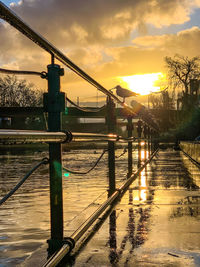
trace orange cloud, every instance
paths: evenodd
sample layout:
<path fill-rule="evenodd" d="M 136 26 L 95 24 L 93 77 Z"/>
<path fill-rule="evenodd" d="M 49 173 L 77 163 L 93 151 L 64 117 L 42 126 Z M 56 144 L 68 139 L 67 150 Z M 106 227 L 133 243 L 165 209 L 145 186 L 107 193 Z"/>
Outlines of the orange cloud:
<path fill-rule="evenodd" d="M 22 1 L 18 4 L 13 4 L 12 8 L 19 16 L 47 39 L 55 45 L 77 64 L 106 87 L 111 88 L 117 82 L 114 77 L 121 76 L 126 76 L 141 73 L 161 72 L 164 64 L 163 59 L 166 55 L 173 55 L 177 53 L 190 56 L 199 55 L 200 28 L 196 27 L 182 31 L 176 34 L 168 34 L 157 36 L 148 36 L 148 24 L 159 27 L 185 23 L 190 19 L 190 16 L 194 9 L 200 7 L 200 0 L 170 0 L 166 1 L 150 0 L 136 0 L 132 1 L 110 0 L 89 0 L 85 1 L 81 0 L 51 0 L 50 2 L 41 0 L 33 1 L 28 0 Z M 1 21 L 0 24 L 0 47 L 1 51 L 0 56 L 0 66 L 12 67 L 16 69 L 32 70 L 41 71 L 46 70 L 46 65 L 50 63 L 50 56 L 9 25 Z M 74 98 L 81 89 L 81 94 L 85 90 L 86 94 L 92 92 L 86 84 L 82 85 L 79 78 L 75 78 L 71 71 L 66 70 L 66 76 L 62 78 L 63 88 L 73 88 Z M 131 41 L 131 32 L 140 36 Z M 43 87 L 45 82 L 38 82 L 39 86 Z"/>
<path fill-rule="evenodd" d="M 139 49 L 155 49 L 163 51 L 166 55 L 172 55 L 177 53 L 185 55 L 192 57 L 200 54 L 199 50 L 200 34 L 200 28 L 196 26 L 192 27 L 192 28 L 178 32 L 177 34 L 168 34 L 157 36 L 150 36 L 138 37 L 136 38 L 132 41 L 134 46 L 135 46 Z"/>

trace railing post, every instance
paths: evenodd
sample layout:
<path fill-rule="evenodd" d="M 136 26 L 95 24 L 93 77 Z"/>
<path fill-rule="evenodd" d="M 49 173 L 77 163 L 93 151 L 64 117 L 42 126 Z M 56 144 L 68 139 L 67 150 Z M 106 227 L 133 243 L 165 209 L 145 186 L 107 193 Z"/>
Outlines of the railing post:
<path fill-rule="evenodd" d="M 152 148 L 154 153 L 155 149 L 155 131 L 153 129 L 152 134 L 152 147 L 154 148 Z"/>
<path fill-rule="evenodd" d="M 108 159 L 109 177 L 109 185 L 108 196 L 111 196 L 114 192 L 116 188 L 115 179 L 115 142 L 111 141 L 108 141 Z M 116 130 L 116 123 L 115 108 L 115 104 L 111 98 L 112 97 L 107 97 L 107 115 L 106 119 L 108 131 L 108 133 L 114 133 Z"/>
<path fill-rule="evenodd" d="M 151 154 L 151 130 L 149 126 L 148 129 L 148 148 L 149 158 Z"/>
<path fill-rule="evenodd" d="M 132 173 L 132 142 L 128 142 L 128 169 L 127 178 L 131 177 Z M 132 135 L 134 127 L 132 121 L 132 117 L 130 116 L 128 116 L 127 121 L 128 119 L 127 129 L 128 133 L 128 137 L 132 137 Z"/>
<path fill-rule="evenodd" d="M 147 139 L 148 131 L 147 126 L 148 125 L 144 124 L 143 131 L 145 146 L 144 144 L 145 156 L 145 160 L 147 159 L 148 151 L 147 153 L 148 146 L 147 141 L 148 143 Z"/>
<path fill-rule="evenodd" d="M 155 151 L 158 147 L 157 134 L 157 133 L 154 129 L 153 134 L 153 150 Z"/>
<path fill-rule="evenodd" d="M 151 129 L 151 152 L 152 154 L 154 150 L 153 145 L 153 129 Z"/>
<path fill-rule="evenodd" d="M 140 120 L 138 120 L 137 125 L 138 140 L 138 169 L 141 165 L 141 141 L 142 127 L 142 121 Z"/>
<path fill-rule="evenodd" d="M 50 143 L 49 146 L 49 162 L 50 184 L 50 200 L 51 234 L 51 239 L 48 241 L 49 246 L 48 250 L 50 256 L 51 255 L 62 246 L 63 240 L 63 208 L 62 185 L 62 161 L 61 156 L 62 153 L 61 148 L 61 144 L 57 143 Z M 48 93 L 44 93 L 44 108 L 48 113 L 48 129 L 51 133 L 51 131 L 61 131 L 61 112 L 65 110 L 65 97 L 64 93 L 60 93 L 60 76 L 64 74 L 64 70 L 59 67 L 61 66 L 54 64 L 48 65 L 48 71 L 47 75 L 48 83 Z"/>
<path fill-rule="evenodd" d="M 152 154 L 153 152 L 153 129 L 151 129 L 150 132 L 150 144 L 151 142 L 150 148 Z"/>

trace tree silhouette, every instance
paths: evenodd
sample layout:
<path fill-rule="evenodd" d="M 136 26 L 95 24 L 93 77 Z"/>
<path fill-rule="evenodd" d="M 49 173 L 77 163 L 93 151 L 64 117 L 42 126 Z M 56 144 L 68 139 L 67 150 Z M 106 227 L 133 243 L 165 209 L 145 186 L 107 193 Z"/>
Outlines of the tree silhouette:
<path fill-rule="evenodd" d="M 33 84 L 28 84 L 26 80 L 21 80 L 14 76 L 6 75 L 8 76 L 2 77 L 4 78 L 0 77 L 0 103 L 1 107 L 24 107 L 28 106 L 32 107 L 37 106 L 41 106 L 42 104 L 42 92 L 38 90 L 35 89 Z"/>
<path fill-rule="evenodd" d="M 168 71 L 168 77 L 170 85 L 175 89 L 175 88 L 179 87 L 184 89 L 184 93 L 187 95 L 189 91 L 190 80 L 195 79 L 199 79 L 200 77 L 200 58 L 197 56 L 190 59 L 187 57 L 182 56 L 178 54 L 174 56 L 174 58 L 169 57 L 165 57 L 166 66 Z"/>

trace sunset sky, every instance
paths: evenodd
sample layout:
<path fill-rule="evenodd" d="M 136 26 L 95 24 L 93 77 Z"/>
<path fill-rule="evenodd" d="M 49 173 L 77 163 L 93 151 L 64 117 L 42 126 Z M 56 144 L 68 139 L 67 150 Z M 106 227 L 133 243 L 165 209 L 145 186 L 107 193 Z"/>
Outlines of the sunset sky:
<path fill-rule="evenodd" d="M 112 88 L 119 84 L 124 85 L 123 80 L 129 81 L 128 87 L 133 90 L 144 93 L 141 84 L 151 77 L 156 77 L 165 74 L 164 57 L 179 54 L 191 57 L 200 55 L 200 0 L 76 0 L 53 0 L 49 1 L 39 0 L 24 0 L 20 1 L 2 1 L 35 30 L 42 35 L 77 64 L 91 76 L 108 89 Z M 0 46 L 1 50 L 0 57 L 0 67 L 27 70 L 43 71 L 50 62 L 50 56 L 5 22 L 0 21 Z M 70 71 L 65 68 L 65 75 L 62 79 L 62 91 L 66 92 L 73 101 L 79 96 L 81 101 L 91 101 L 96 97 L 97 91 Z M 46 82 L 34 77 L 34 84 L 46 90 Z M 152 91 L 152 83 L 145 92 Z M 27 80 L 33 81 L 33 78 L 26 77 Z M 138 76 L 142 74 L 149 74 L 145 76 Z"/>

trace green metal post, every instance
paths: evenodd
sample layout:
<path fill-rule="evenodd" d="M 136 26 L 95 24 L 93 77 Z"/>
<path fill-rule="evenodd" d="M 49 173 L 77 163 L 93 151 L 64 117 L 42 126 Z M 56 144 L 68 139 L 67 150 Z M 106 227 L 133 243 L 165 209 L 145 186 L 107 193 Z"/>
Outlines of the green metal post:
<path fill-rule="evenodd" d="M 62 153 L 61 148 L 61 144 L 51 143 L 49 145 L 49 163 L 50 181 L 50 201 L 51 223 L 51 238 L 49 241 L 48 239 L 49 247 L 48 251 L 50 256 L 63 245 L 63 208 L 62 185 L 62 160 L 61 155 Z M 48 72 L 47 76 L 48 80 L 48 93 L 44 95 L 44 108 L 48 113 L 48 130 L 51 132 L 61 131 L 61 111 L 64 111 L 65 107 L 65 98 L 64 93 L 60 93 L 60 76 L 64 74 L 63 69 L 61 69 L 59 65 L 52 64 L 48 66 Z"/>
<path fill-rule="evenodd" d="M 148 144 L 148 157 L 150 158 L 151 151 L 150 150 L 150 129 L 148 126 L 147 130 L 147 134 Z"/>
<path fill-rule="evenodd" d="M 128 142 L 128 169 L 127 178 L 131 177 L 132 173 L 132 161 L 133 163 L 132 156 L 132 142 Z M 130 116 L 127 118 L 128 122 L 127 129 L 128 133 L 128 137 L 132 137 L 133 129 L 134 129 L 132 121 L 132 117 Z"/>
<path fill-rule="evenodd" d="M 142 122 L 140 119 L 137 123 L 137 127 L 138 139 L 138 169 L 141 165 L 141 141 L 142 127 Z"/>
<path fill-rule="evenodd" d="M 153 153 L 156 149 L 156 131 L 153 131 Z"/>
<path fill-rule="evenodd" d="M 144 142 L 145 142 L 144 148 L 145 154 L 145 161 L 147 158 L 147 126 L 148 125 L 144 124 L 143 129 Z"/>
<path fill-rule="evenodd" d="M 109 177 L 109 184 L 108 197 L 112 195 L 114 192 L 116 188 L 115 179 L 115 142 L 111 141 L 108 141 L 108 159 Z M 116 122 L 115 109 L 115 105 L 113 101 L 109 96 L 107 99 L 107 119 L 106 117 L 107 123 L 108 133 L 115 133 L 116 129 Z"/>
<path fill-rule="evenodd" d="M 151 155 L 153 152 L 153 129 L 151 129 L 150 132 L 150 145 L 151 143 L 150 147 Z"/>
<path fill-rule="evenodd" d="M 159 134 L 157 130 L 155 133 L 155 150 L 159 148 Z"/>

